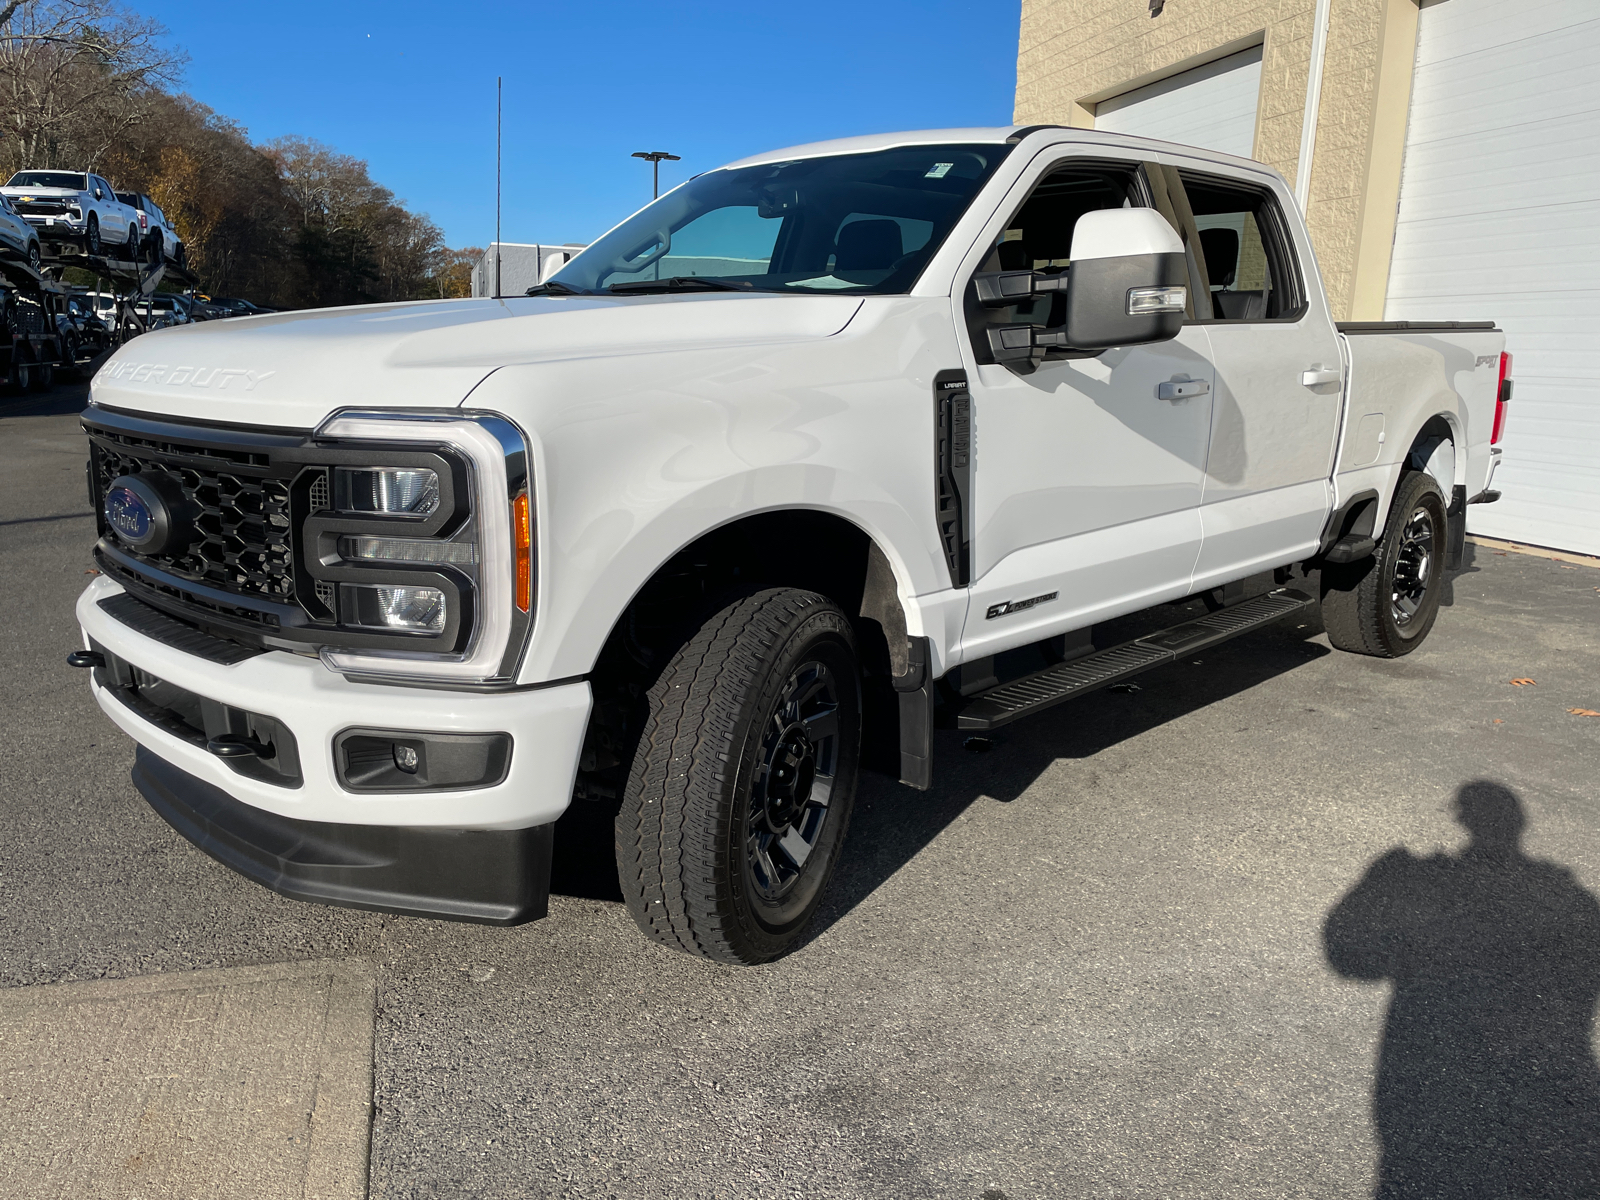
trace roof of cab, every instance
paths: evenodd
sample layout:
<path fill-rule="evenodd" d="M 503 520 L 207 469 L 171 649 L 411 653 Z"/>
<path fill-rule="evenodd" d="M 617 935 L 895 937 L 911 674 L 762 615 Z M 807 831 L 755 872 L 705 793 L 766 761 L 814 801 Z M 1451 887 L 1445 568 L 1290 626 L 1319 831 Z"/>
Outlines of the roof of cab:
<path fill-rule="evenodd" d="M 939 129 L 875 134 L 817 142 L 764 152 L 725 165 L 730 169 L 803 158 L 869 152 L 910 145 L 964 143 L 982 143 L 1003 144 L 1017 131 L 1018 126 Z"/>

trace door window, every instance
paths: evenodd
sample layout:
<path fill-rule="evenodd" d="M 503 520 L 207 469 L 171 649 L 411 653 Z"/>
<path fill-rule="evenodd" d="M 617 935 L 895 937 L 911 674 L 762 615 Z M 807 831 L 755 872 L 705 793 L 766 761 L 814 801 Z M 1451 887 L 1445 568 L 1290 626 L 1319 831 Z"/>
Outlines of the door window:
<path fill-rule="evenodd" d="M 1303 292 L 1289 246 L 1285 222 L 1274 197 L 1268 192 L 1214 177 L 1182 172 L 1180 176 L 1201 253 L 1195 256 L 1194 266 L 1204 275 L 1200 281 L 1210 299 L 1210 320 L 1231 322 L 1296 319 L 1303 309 Z"/>

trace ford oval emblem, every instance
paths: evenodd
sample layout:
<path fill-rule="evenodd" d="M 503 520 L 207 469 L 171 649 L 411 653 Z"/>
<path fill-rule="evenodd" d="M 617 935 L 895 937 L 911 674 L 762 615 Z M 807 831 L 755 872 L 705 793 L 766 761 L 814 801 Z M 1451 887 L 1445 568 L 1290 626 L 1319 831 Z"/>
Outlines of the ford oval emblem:
<path fill-rule="evenodd" d="M 135 547 L 139 547 L 150 541 L 154 530 L 154 515 L 146 501 L 127 486 L 115 486 L 108 491 L 104 504 L 104 513 L 108 524 L 115 532 L 119 539 Z"/>

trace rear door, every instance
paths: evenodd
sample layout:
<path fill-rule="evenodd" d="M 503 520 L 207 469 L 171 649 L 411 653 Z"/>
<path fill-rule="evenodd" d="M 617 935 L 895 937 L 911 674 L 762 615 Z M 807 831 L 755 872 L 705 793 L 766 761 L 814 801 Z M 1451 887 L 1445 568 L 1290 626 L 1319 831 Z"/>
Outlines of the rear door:
<path fill-rule="evenodd" d="M 1288 198 L 1257 176 L 1213 166 L 1204 171 L 1168 165 L 1169 185 L 1182 191 L 1187 203 L 1179 206 L 1201 253 L 1192 260 L 1199 319 L 1209 336 L 1215 388 L 1200 516 L 1203 538 L 1193 586 L 1201 589 L 1301 559 L 1315 551 L 1330 504 L 1329 482 L 1342 409 L 1342 352 L 1315 273 L 1299 262 L 1284 204 Z"/>
<path fill-rule="evenodd" d="M 979 308 L 968 271 L 961 299 L 973 362 L 969 369 L 975 470 L 971 506 L 971 589 L 962 654 L 970 660 L 1186 594 L 1201 540 L 1198 510 L 1211 418 L 1210 375 L 1206 327 L 1190 324 L 1171 342 L 1047 360 L 1025 375 L 994 363 L 985 334 L 987 326 L 1049 321 L 1056 297 L 996 310 Z M 1075 223 L 1085 211 L 1154 203 L 1141 165 L 1077 155 L 1039 162 L 1008 200 L 971 269 L 1054 271 L 1067 265 Z M 1161 399 L 1161 385 L 1174 380 L 1194 384 L 1182 398 Z"/>

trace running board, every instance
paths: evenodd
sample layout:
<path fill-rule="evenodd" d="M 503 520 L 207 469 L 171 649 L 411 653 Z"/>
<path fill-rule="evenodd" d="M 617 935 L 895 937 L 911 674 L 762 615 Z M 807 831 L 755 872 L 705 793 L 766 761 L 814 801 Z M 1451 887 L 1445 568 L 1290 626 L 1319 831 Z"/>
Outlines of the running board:
<path fill-rule="evenodd" d="M 1293 589 L 1280 589 L 1148 636 L 1040 671 L 975 695 L 957 712 L 956 727 L 963 730 L 991 730 L 1075 697 L 1091 692 L 1283 619 L 1315 604 L 1313 598 Z"/>

